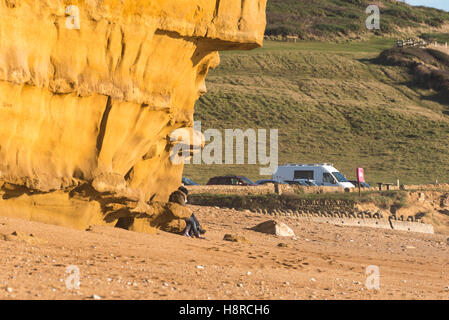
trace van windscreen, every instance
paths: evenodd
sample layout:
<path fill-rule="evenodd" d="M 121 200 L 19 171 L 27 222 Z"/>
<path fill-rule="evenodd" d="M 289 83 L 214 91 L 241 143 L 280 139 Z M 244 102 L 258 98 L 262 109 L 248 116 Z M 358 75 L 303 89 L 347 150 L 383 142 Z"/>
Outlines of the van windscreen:
<path fill-rule="evenodd" d="M 348 182 L 348 181 L 344 176 L 344 175 L 339 172 L 332 172 L 333 176 L 337 179 L 338 182 Z"/>
<path fill-rule="evenodd" d="M 294 179 L 301 179 L 314 180 L 314 171 L 310 170 L 296 170 L 294 173 Z"/>

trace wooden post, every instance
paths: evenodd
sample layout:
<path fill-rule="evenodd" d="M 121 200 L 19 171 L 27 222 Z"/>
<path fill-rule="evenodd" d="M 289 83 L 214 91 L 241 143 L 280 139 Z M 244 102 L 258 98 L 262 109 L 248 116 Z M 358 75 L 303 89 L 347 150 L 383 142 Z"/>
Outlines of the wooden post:
<path fill-rule="evenodd" d="M 359 195 L 359 199 L 361 196 L 361 184 L 362 183 L 358 182 Z"/>
<path fill-rule="evenodd" d="M 275 189 L 275 193 L 278 195 L 280 195 L 281 194 L 279 186 L 279 183 L 276 182 L 274 185 Z"/>

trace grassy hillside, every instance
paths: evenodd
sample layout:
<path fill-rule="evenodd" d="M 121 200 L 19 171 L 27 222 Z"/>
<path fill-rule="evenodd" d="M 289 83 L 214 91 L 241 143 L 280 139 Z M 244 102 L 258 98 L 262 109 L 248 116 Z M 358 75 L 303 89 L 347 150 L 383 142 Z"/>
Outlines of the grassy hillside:
<path fill-rule="evenodd" d="M 331 162 L 349 177 L 354 178 L 356 166 L 364 167 L 369 182 L 393 182 L 398 178 L 404 183 L 420 183 L 449 180 L 449 106 L 438 102 L 435 91 L 414 84 L 414 79 L 405 67 L 380 65 L 375 60 L 383 50 L 393 46 L 395 40 L 377 39 L 366 42 L 335 44 L 314 41 L 294 43 L 266 42 L 264 48 L 248 52 L 223 52 L 221 65 L 210 73 L 207 83 L 209 92 L 196 104 L 196 120 L 202 120 L 203 129 L 212 128 L 222 129 L 229 128 L 279 128 L 280 153 L 280 163 Z M 259 179 L 259 165 L 188 165 L 185 170 L 185 175 L 204 184 L 210 176 L 229 173 L 246 175 L 253 179 Z"/>
<path fill-rule="evenodd" d="M 266 31 L 266 35 L 293 34 L 298 35 L 303 39 L 311 39 L 322 38 L 333 39 L 337 37 L 349 37 L 354 38 L 373 33 L 365 27 L 365 21 L 368 16 L 365 11 L 369 4 L 377 4 L 381 11 L 381 30 L 374 32 L 379 35 L 392 34 L 397 35 L 401 34 L 408 35 L 414 31 L 418 33 L 440 27 L 449 22 L 449 13 L 441 10 L 422 7 L 415 7 L 393 0 L 372 1 L 368 0 L 268 0 L 267 13 L 268 26 Z"/>
<path fill-rule="evenodd" d="M 434 98 L 445 104 L 449 104 L 449 50 L 442 49 L 441 51 L 430 48 L 414 48 L 394 48 L 386 50 L 380 54 L 378 61 L 381 63 L 389 65 L 397 65 L 407 67 L 410 73 L 415 76 L 415 83 L 419 84 L 424 87 L 436 89 L 437 93 Z"/>
<path fill-rule="evenodd" d="M 427 41 L 432 43 L 436 41 L 436 42 L 443 43 L 449 43 L 449 33 L 436 32 L 433 32 L 429 33 L 424 33 L 420 35 L 420 37 Z"/>

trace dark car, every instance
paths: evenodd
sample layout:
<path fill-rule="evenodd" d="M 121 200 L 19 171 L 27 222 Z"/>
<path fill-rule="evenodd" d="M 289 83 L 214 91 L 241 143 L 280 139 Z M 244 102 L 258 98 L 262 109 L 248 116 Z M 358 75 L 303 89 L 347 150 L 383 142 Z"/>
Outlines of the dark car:
<path fill-rule="evenodd" d="M 368 184 L 369 183 L 363 182 L 361 184 L 361 188 L 368 188 L 368 189 L 372 187 Z M 358 187 L 358 182 L 355 180 L 351 180 L 348 182 L 351 182 L 354 186 Z"/>
<path fill-rule="evenodd" d="M 273 184 L 277 183 L 280 184 L 287 184 L 286 182 L 282 181 L 278 181 L 270 179 L 262 179 L 264 180 L 260 180 L 256 181 L 257 186 L 258 185 Z"/>
<path fill-rule="evenodd" d="M 251 186 L 257 186 L 257 184 L 256 184 L 249 179 L 245 177 L 241 176 L 218 176 L 212 178 L 208 181 L 207 185 L 230 185 Z"/>
<path fill-rule="evenodd" d="M 285 181 L 287 184 L 292 185 L 307 186 L 311 186 L 305 182 L 306 181 L 298 180 L 294 180 L 296 181 L 290 180 L 292 181 L 289 180 Z"/>
<path fill-rule="evenodd" d="M 188 186 L 197 186 L 200 184 L 195 183 L 195 182 L 188 178 L 183 177 L 182 180 L 183 185 Z"/>
<path fill-rule="evenodd" d="M 284 181 L 287 183 L 291 185 L 296 185 L 310 187 L 316 187 L 318 186 L 314 180 L 304 179 L 296 179 L 298 180 Z"/>

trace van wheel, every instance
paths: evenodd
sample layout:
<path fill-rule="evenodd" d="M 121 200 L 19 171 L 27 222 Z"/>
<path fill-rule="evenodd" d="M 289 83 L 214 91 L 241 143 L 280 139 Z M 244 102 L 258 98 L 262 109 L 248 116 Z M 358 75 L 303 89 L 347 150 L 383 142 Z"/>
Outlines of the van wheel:
<path fill-rule="evenodd" d="M 350 192 L 350 189 L 349 188 L 345 188 L 344 191 L 346 192 Z"/>

